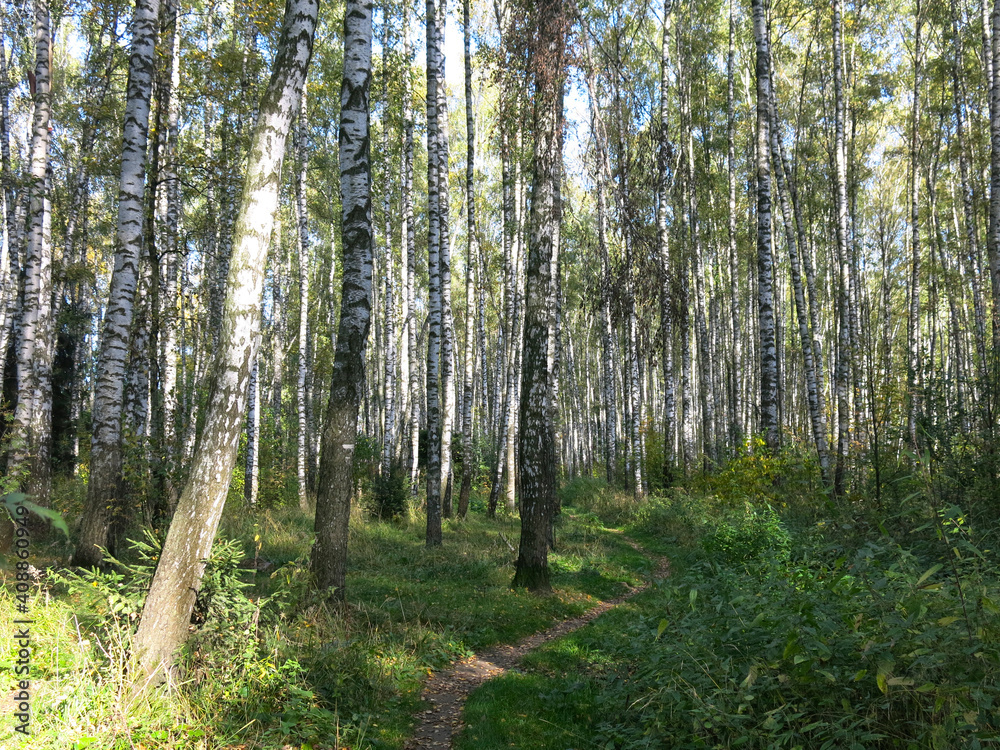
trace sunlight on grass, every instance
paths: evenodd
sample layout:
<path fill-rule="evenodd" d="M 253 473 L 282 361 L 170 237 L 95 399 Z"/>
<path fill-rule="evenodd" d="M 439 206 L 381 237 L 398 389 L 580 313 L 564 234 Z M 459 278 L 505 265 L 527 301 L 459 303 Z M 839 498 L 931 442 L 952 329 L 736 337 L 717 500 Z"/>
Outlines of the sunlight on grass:
<path fill-rule="evenodd" d="M 561 620 L 582 614 L 602 599 L 620 595 L 641 582 L 648 566 L 642 557 L 592 513 L 567 510 L 556 524 L 557 551 L 550 556 L 554 594 L 543 597 L 510 588 L 520 530 L 518 519 L 504 515 L 492 522 L 476 512 L 464 520 L 445 520 L 443 546 L 428 549 L 424 542 L 424 518 L 412 511 L 396 522 L 374 522 L 357 509 L 352 516 L 346 608 L 315 596 L 309 584 L 308 555 L 313 536 L 311 519 L 296 508 L 261 509 L 252 514 L 234 505 L 226 513 L 218 538 L 233 540 L 244 562 L 221 571 L 221 606 L 201 603 L 198 627 L 181 659 L 182 668 L 174 685 L 152 691 L 141 705 L 127 703 L 129 641 L 141 603 L 142 585 L 129 584 L 131 573 L 119 571 L 36 589 L 33 737 L 25 742 L 13 737 L 10 722 L 0 729 L 0 745 L 16 748 L 195 748 L 245 746 L 265 750 L 310 743 L 321 748 L 332 740 L 354 748 L 400 748 L 419 707 L 420 684 L 429 671 L 496 644 L 513 642 Z M 0 600 L 0 626 L 13 628 L 14 611 L 10 598 Z M 0 674 L 10 678 L 13 662 L 9 642 L 0 651 Z M 134 551 L 122 557 L 127 566 L 150 566 Z"/>

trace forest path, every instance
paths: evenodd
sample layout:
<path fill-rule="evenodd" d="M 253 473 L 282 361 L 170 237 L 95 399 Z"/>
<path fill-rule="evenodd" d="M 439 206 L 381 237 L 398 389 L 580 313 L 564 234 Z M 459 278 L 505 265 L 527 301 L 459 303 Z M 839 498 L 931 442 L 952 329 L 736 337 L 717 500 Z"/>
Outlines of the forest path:
<path fill-rule="evenodd" d="M 404 750 L 421 750 L 435 748 L 451 748 L 453 735 L 462 729 L 462 710 L 469 695 L 487 680 L 514 668 L 527 653 L 544 643 L 572 632 L 591 622 L 603 614 L 647 589 L 653 581 L 668 576 L 670 569 L 667 557 L 652 556 L 656 567 L 649 580 L 641 586 L 633 588 L 622 596 L 602 602 L 579 617 L 566 620 L 526 637 L 515 644 L 501 645 L 479 654 L 475 654 L 458 662 L 446 670 L 434 673 L 425 684 L 421 698 L 432 707 L 424 710 L 411 738 L 404 746 Z M 650 554 L 632 540 L 625 538 L 628 544 L 646 556 Z"/>

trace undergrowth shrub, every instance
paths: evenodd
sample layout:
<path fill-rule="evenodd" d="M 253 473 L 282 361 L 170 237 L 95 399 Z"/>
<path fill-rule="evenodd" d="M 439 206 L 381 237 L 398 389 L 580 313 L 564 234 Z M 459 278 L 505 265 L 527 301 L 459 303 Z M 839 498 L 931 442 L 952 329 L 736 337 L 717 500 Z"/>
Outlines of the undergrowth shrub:
<path fill-rule="evenodd" d="M 404 472 L 401 468 L 395 468 L 387 474 L 381 474 L 372 479 L 371 492 L 365 499 L 365 506 L 372 517 L 381 520 L 393 520 L 401 517 L 407 512 L 410 494 L 409 485 Z"/>
<path fill-rule="evenodd" d="M 610 485 L 602 478 L 580 476 L 569 481 L 558 491 L 562 507 L 571 507 L 581 511 L 592 513 L 610 526 L 618 526 L 628 522 L 640 508 L 631 495 Z"/>
<path fill-rule="evenodd" d="M 730 565 L 747 563 L 766 558 L 787 561 L 791 547 L 791 536 L 771 506 L 754 506 L 748 503 L 739 511 L 729 512 L 704 534 L 700 541 L 703 549 L 713 560 Z"/>
<path fill-rule="evenodd" d="M 988 568 L 971 564 L 961 572 L 925 560 L 888 541 L 863 544 L 853 555 L 784 564 L 762 559 L 755 570 L 703 561 L 663 585 L 645 617 L 633 619 L 616 645 L 611 668 L 602 675 L 598 707 L 597 746 L 694 748 L 713 747 L 780 748 L 981 748 L 1000 742 L 1000 618 L 998 581 Z"/>

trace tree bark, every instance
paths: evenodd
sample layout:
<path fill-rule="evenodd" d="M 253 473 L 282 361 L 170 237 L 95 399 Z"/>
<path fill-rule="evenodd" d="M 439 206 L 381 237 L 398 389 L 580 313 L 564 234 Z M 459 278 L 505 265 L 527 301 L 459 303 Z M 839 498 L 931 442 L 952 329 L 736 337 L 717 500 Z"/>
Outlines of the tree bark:
<path fill-rule="evenodd" d="M 86 506 L 78 545 L 71 563 L 80 566 L 95 566 L 103 560 L 100 546 L 114 552 L 113 524 L 118 527 L 124 499 L 122 477 L 122 404 L 126 374 L 126 362 L 130 347 L 136 290 L 139 278 L 139 258 L 142 245 L 143 209 L 150 103 L 152 89 L 159 0 L 138 0 L 135 10 L 120 173 L 115 258 L 96 369 L 90 471 Z"/>
<path fill-rule="evenodd" d="M 419 443 L 421 404 L 419 381 L 420 368 L 418 358 L 415 286 L 416 264 L 415 234 L 412 199 L 414 150 L 411 77 L 412 59 L 409 19 L 409 9 L 405 9 L 404 23 L 404 74 L 402 118 L 403 123 L 402 174 L 401 210 L 402 216 L 402 235 L 405 247 L 406 290 L 405 288 L 407 353 L 409 360 L 409 389 L 410 405 L 409 424 L 411 493 L 415 498 L 418 493 L 419 467 Z"/>
<path fill-rule="evenodd" d="M 299 291 L 299 316 L 297 337 L 298 363 L 296 390 L 297 416 L 297 463 L 298 504 L 301 511 L 307 515 L 310 511 L 307 487 L 308 440 L 307 417 L 307 365 L 309 290 L 308 276 L 309 252 L 307 196 L 307 171 L 308 159 L 306 94 L 303 90 L 298 116 L 296 145 L 295 212 L 297 223 L 297 256 Z"/>
<path fill-rule="evenodd" d="M 987 241 L 987 253 L 990 270 L 993 302 L 993 337 L 994 359 L 1000 357 L 1000 289 L 1000 84 L 997 79 L 1000 68 L 1000 0 L 994 0 L 991 18 L 990 48 L 986 50 L 989 93 L 990 141 L 991 149 L 989 215 Z M 984 17 L 984 36 L 986 27 Z"/>
<path fill-rule="evenodd" d="M 674 437 L 676 430 L 676 403 L 674 382 L 673 301 L 673 275 L 669 239 L 668 215 L 670 192 L 670 170 L 672 158 L 668 127 L 669 109 L 668 93 L 669 87 L 669 50 L 670 34 L 668 22 L 672 0 L 663 0 L 663 24 L 660 53 L 660 87 L 657 177 L 657 249 L 661 276 L 660 303 L 660 340 L 662 351 L 664 425 L 662 479 L 664 485 L 669 487 L 673 482 L 675 470 Z"/>
<path fill-rule="evenodd" d="M 843 88 L 843 50 L 841 8 L 841 0 L 833 0 L 833 72 L 835 95 L 835 142 L 834 146 L 835 176 L 834 195 L 837 219 L 836 223 L 837 257 L 839 281 L 838 294 L 838 340 L 835 385 L 837 397 L 837 455 L 834 482 L 834 495 L 840 497 L 845 493 L 846 470 L 850 425 L 849 396 L 849 378 L 851 370 L 852 354 L 850 323 L 851 282 L 849 240 L 849 213 L 847 197 L 847 160 L 845 138 L 845 100 Z"/>
<path fill-rule="evenodd" d="M 226 499 L 244 419 L 251 368 L 258 348 L 262 295 L 267 252 L 276 213 L 286 139 L 299 102 L 312 49 L 319 5 L 312 0 L 288 0 L 271 76 L 259 108 L 234 235 L 233 253 L 224 309 L 224 324 L 214 365 L 204 428 L 192 462 L 190 477 L 181 494 L 142 613 L 134 643 L 140 666 L 135 685 L 139 688 L 162 676 L 170 668 L 175 652 L 187 635 L 190 617 Z"/>
<path fill-rule="evenodd" d="M 443 75 L 442 35 L 438 28 L 437 6 L 435 0 L 426 0 L 427 85 L 428 215 L 428 274 L 429 278 L 428 305 L 429 327 L 426 372 L 427 422 L 428 449 L 427 454 L 427 495 L 426 546 L 436 546 L 442 543 L 441 519 L 442 513 L 442 439 L 443 429 L 441 371 L 443 323 L 442 318 L 442 277 L 441 273 L 442 227 L 441 145 L 438 82 Z"/>
<path fill-rule="evenodd" d="M 370 98 L 372 47 L 372 3 L 368 0 L 349 0 L 345 14 L 344 30 L 345 60 L 341 93 L 341 121 L 339 137 L 343 251 L 341 309 L 329 404 L 322 439 L 312 567 L 318 589 L 322 591 L 331 589 L 338 600 L 344 600 L 350 503 L 353 490 L 353 463 L 358 417 L 364 382 L 364 352 L 371 322 L 373 245 L 370 143 Z"/>
<path fill-rule="evenodd" d="M 757 95 L 756 144 L 757 206 L 758 333 L 760 344 L 760 385 L 761 389 L 760 426 L 768 450 L 776 451 L 781 444 L 778 418 L 777 365 L 773 284 L 773 262 L 771 244 L 771 184 L 769 158 L 769 110 L 771 93 L 769 36 L 764 0 L 752 0 L 753 24 L 756 47 L 756 91 Z"/>
<path fill-rule="evenodd" d="M 457 512 L 460 519 L 467 515 L 473 475 L 473 403 L 475 388 L 474 338 L 475 304 L 474 264 L 478 261 L 479 253 L 476 218 L 475 161 L 475 121 L 473 103 L 470 0 L 463 0 L 463 27 L 467 148 L 466 167 L 466 232 L 467 236 L 466 253 L 466 293 L 462 422 L 463 430 L 462 481 Z"/>
<path fill-rule="evenodd" d="M 50 80 L 52 59 L 51 50 L 51 20 L 48 0 L 34 0 L 35 80 L 33 95 L 34 104 L 31 130 L 28 227 L 24 269 L 24 291 L 17 362 L 18 380 L 18 398 L 13 417 L 13 436 L 7 475 L 16 478 L 35 503 L 47 505 L 51 480 L 51 436 L 52 362 L 54 350 L 54 313 L 52 303 L 52 277 L 50 140 L 51 102 Z"/>
<path fill-rule="evenodd" d="M 565 73 L 565 40 L 567 20 L 562 0 L 541 0 L 533 10 L 536 33 L 530 53 L 530 68 L 534 81 L 534 164 L 529 221 L 529 243 L 526 270 L 525 322 L 520 412 L 519 451 L 521 486 L 521 536 L 513 586 L 541 592 L 550 590 L 547 560 L 550 524 L 555 502 L 555 437 L 550 404 L 553 386 L 553 373 L 549 371 L 548 342 L 554 310 L 549 309 L 552 259 L 557 249 L 561 211 L 563 88 Z"/>
<path fill-rule="evenodd" d="M 916 0 L 915 11 L 914 54 L 913 82 L 909 144 L 910 170 L 909 180 L 910 236 L 910 275 L 908 293 L 907 342 L 907 390 L 906 394 L 907 414 L 906 432 L 913 450 L 918 450 L 917 420 L 919 405 L 917 378 L 921 368 L 919 319 L 920 313 L 920 254 L 919 173 L 919 139 L 921 79 L 921 36 L 923 23 L 920 0 Z"/>

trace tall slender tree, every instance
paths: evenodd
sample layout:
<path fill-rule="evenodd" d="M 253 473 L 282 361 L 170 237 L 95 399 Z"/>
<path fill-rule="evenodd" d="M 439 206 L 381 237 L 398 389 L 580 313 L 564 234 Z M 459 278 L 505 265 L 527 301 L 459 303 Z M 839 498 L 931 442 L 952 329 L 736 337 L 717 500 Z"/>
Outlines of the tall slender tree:
<path fill-rule="evenodd" d="M 258 349 L 265 265 L 278 202 L 286 140 L 299 103 L 311 54 L 319 7 L 315 0 L 287 0 L 271 76 L 259 107 L 233 239 L 233 250 L 223 314 L 224 324 L 212 371 L 205 425 L 193 459 L 190 476 L 182 492 L 141 615 L 133 646 L 141 667 L 135 676 L 138 687 L 150 683 L 169 671 L 176 651 L 187 635 L 191 614 L 225 503 L 244 420 L 253 362 Z"/>
<path fill-rule="evenodd" d="M 525 320 L 520 412 L 519 453 L 521 484 L 521 536 L 513 586 L 536 591 L 550 590 L 547 560 L 551 519 L 555 508 L 556 458 L 555 434 L 552 422 L 553 373 L 550 369 L 548 338 L 552 327 L 551 293 L 553 256 L 557 251 L 561 210 L 563 96 L 568 18 L 563 0 L 542 0 L 530 9 L 534 32 L 529 53 L 529 68 L 533 81 L 534 172 L 532 181 L 528 252 L 526 267 Z"/>
<path fill-rule="evenodd" d="M 778 413 L 778 369 L 775 324 L 773 259 L 771 245 L 771 186 L 769 156 L 770 148 L 770 106 L 771 92 L 769 31 L 764 0 L 753 0 L 752 6 L 754 35 L 756 47 L 756 140 L 757 214 L 757 279 L 758 331 L 760 346 L 760 424 L 768 450 L 778 450 L 780 440 Z"/>
<path fill-rule="evenodd" d="M 373 245 L 370 139 L 370 93 L 372 73 L 372 4 L 370 0 L 347 0 L 344 25 L 344 61 L 339 138 L 343 260 L 342 267 L 341 308 L 329 401 L 322 438 L 315 527 L 316 537 L 312 553 L 312 570 L 319 590 L 333 590 L 336 598 L 344 600 L 346 573 L 348 525 L 353 484 L 353 465 L 358 419 L 364 383 L 364 353 L 371 321 Z"/>
<path fill-rule="evenodd" d="M 442 366 L 444 326 L 443 322 L 441 254 L 444 241 L 442 237 L 442 223 L 445 213 L 441 204 L 447 201 L 447 184 L 441 185 L 442 170 L 440 164 L 442 157 L 441 120 L 446 114 L 441 112 L 441 100 L 439 96 L 439 80 L 444 74 L 442 43 L 442 31 L 438 27 L 439 21 L 436 0 L 427 0 L 426 10 L 427 92 L 428 210 L 428 307 L 429 325 L 426 366 L 427 432 L 428 441 L 427 462 L 427 511 L 426 542 L 428 546 L 440 545 L 443 539 L 441 530 L 443 474 L 442 459 L 443 416 L 442 403 Z"/>
<path fill-rule="evenodd" d="M 50 169 L 51 77 L 52 54 L 51 19 L 48 0 L 34 0 L 34 29 L 35 55 L 30 156 L 29 219 L 24 268 L 24 296 L 17 361 L 18 381 L 18 399 L 14 414 L 14 441 L 7 473 L 17 478 L 24 471 L 24 486 L 37 502 L 47 505 L 51 478 L 51 438 L 52 362 L 54 347 L 54 314 L 52 302 L 51 181 Z"/>
<path fill-rule="evenodd" d="M 463 0 L 463 30 L 465 78 L 466 134 L 467 147 L 466 162 L 466 260 L 464 362 L 462 417 L 463 434 L 462 479 L 458 508 L 458 517 L 465 517 L 468 507 L 473 475 L 473 404 L 475 385 L 474 329 L 475 321 L 475 263 L 479 261 L 478 230 L 476 219 L 475 147 L 475 120 L 473 106 L 473 86 L 472 73 L 470 0 Z"/>
<path fill-rule="evenodd" d="M 133 17 L 133 28 L 119 186 L 115 257 L 98 358 L 92 417 L 93 427 L 87 500 L 78 544 L 72 560 L 74 565 L 92 566 L 102 562 L 102 547 L 114 552 L 117 540 L 112 527 L 120 529 L 123 521 L 122 444 L 122 404 L 131 334 L 142 244 L 143 215 L 150 105 L 152 90 L 159 0 L 138 0 Z"/>

